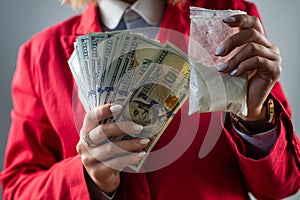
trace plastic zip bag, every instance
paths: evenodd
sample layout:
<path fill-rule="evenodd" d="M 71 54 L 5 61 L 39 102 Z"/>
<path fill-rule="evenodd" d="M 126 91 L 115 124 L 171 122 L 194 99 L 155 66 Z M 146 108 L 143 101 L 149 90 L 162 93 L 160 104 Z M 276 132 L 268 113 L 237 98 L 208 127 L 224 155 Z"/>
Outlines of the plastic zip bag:
<path fill-rule="evenodd" d="M 190 89 L 189 108 L 189 115 L 198 112 L 211 112 L 222 111 L 231 112 L 242 115 L 247 115 L 247 75 L 237 77 L 233 77 L 228 74 L 218 72 L 217 67 L 220 64 L 224 63 L 238 51 L 238 48 L 226 57 L 218 57 L 214 55 L 215 51 L 221 46 L 222 41 L 223 41 L 230 36 L 238 32 L 238 28 L 231 28 L 223 22 L 224 18 L 237 14 L 246 14 L 245 12 L 234 10 L 212 10 L 194 7 L 190 7 L 190 13 L 191 21 L 189 47 L 189 55 L 191 62 Z"/>

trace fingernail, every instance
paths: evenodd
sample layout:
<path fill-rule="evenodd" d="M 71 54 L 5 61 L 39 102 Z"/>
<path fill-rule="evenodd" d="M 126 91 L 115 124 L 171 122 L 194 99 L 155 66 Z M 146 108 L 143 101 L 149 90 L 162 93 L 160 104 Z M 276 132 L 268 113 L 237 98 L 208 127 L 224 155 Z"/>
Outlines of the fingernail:
<path fill-rule="evenodd" d="M 225 52 L 225 47 L 224 46 L 220 47 L 220 48 L 216 50 L 215 55 L 218 56 L 219 56 Z"/>
<path fill-rule="evenodd" d="M 138 124 L 134 124 L 133 126 L 132 124 L 132 129 L 135 131 L 139 131 L 143 130 L 143 126 Z"/>
<path fill-rule="evenodd" d="M 137 156 L 140 158 L 144 157 L 146 153 L 147 152 L 142 151 L 142 152 L 137 153 Z"/>
<path fill-rule="evenodd" d="M 222 20 L 226 23 L 232 23 L 236 21 L 237 20 L 233 17 L 228 17 Z"/>
<path fill-rule="evenodd" d="M 238 70 L 237 68 L 233 70 L 230 74 L 231 76 L 235 76 L 237 74 Z"/>
<path fill-rule="evenodd" d="M 226 70 L 229 66 L 229 64 L 228 63 L 224 63 L 224 64 L 219 65 L 217 69 L 219 70 L 217 71 L 222 71 Z"/>
<path fill-rule="evenodd" d="M 146 138 L 144 138 L 139 141 L 140 143 L 140 144 L 144 145 L 149 143 L 150 141 L 150 139 Z"/>
<path fill-rule="evenodd" d="M 113 112 L 117 112 L 122 110 L 122 105 L 113 105 L 110 107 L 110 111 Z"/>

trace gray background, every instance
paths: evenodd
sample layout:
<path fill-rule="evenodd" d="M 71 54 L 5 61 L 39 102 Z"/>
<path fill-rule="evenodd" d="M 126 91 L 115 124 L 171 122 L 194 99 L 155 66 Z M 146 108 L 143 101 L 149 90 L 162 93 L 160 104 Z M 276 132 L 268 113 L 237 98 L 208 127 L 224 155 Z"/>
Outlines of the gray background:
<path fill-rule="evenodd" d="M 69 17 L 77 13 L 67 6 L 60 6 L 59 2 L 55 0 L 31 0 L 21 1 L 11 0 L 9 1 L 3 1 L 0 10 L 0 25 L 1 29 L 0 34 L 1 49 L 0 58 L 0 81 L 1 79 L 0 90 L 1 97 L 0 104 L 0 172 L 3 168 L 3 161 L 4 153 L 10 121 L 10 111 L 12 107 L 10 87 L 12 77 L 15 67 L 16 59 L 19 46 L 36 33 L 49 26 Z M 259 0 L 253 0 L 257 5 L 260 11 L 268 37 L 273 42 L 280 48 L 283 61 L 283 72 L 281 78 L 282 83 L 293 110 L 293 119 L 296 132 L 300 135 L 300 116 L 299 107 L 300 97 L 299 93 L 300 81 L 299 75 L 300 69 L 298 57 L 300 44 L 300 23 L 298 13 L 300 9 L 300 0 L 290 0 L 286 1 L 278 0 L 267 1 Z M 295 196 L 288 199 L 300 199 L 300 192 Z"/>

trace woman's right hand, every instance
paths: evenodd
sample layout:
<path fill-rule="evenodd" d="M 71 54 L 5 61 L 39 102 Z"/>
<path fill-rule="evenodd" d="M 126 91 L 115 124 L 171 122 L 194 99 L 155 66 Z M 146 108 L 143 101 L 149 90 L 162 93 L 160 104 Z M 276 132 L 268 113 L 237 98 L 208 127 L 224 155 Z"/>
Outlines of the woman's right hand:
<path fill-rule="evenodd" d="M 146 138 L 137 138 L 126 140 L 111 142 L 103 142 L 112 136 L 121 136 L 127 134 L 135 135 L 139 133 L 143 130 L 143 126 L 128 121 L 107 123 L 105 124 L 99 124 L 99 122 L 113 116 L 122 110 L 122 106 L 118 105 L 107 104 L 102 106 L 97 107 L 93 111 L 86 114 L 80 134 L 81 138 L 77 145 L 77 151 L 80 155 L 84 166 L 89 176 L 102 191 L 107 193 L 115 191 L 120 183 L 120 176 L 118 172 L 124 168 L 139 161 L 146 153 L 140 150 L 146 147 L 150 140 Z"/>

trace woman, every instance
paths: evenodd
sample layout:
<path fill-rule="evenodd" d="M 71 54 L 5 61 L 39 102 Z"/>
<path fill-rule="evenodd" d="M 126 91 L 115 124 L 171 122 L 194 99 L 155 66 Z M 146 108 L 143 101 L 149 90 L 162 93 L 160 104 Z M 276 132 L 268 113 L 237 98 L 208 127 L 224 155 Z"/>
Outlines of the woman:
<path fill-rule="evenodd" d="M 252 3 L 240 0 L 216 0 L 204 1 L 193 0 L 167 2 L 158 0 L 148 1 L 124 1 L 100 0 L 96 2 L 91 2 L 84 13 L 52 27 L 36 35 L 20 48 L 16 71 L 13 82 L 13 94 L 14 108 L 12 114 L 12 122 L 6 155 L 5 168 L 1 175 L 4 199 L 110 199 L 248 199 L 248 192 L 252 192 L 258 199 L 281 199 L 296 192 L 300 185 L 299 160 L 300 154 L 299 141 L 294 133 L 290 116 L 291 111 L 280 85 L 277 81 L 281 72 L 280 54 L 276 46 L 268 41 L 264 34 L 257 9 Z M 251 73 L 248 88 L 248 116 L 242 117 L 228 114 L 218 142 L 207 156 L 200 159 L 198 154 L 212 119 L 210 113 L 187 116 L 187 109 L 183 108 L 174 118 L 153 150 L 162 149 L 172 142 L 173 137 L 180 137 L 180 141 L 169 151 L 159 157 L 150 158 L 150 163 L 154 165 L 180 151 L 180 156 L 175 160 L 159 168 L 139 173 L 121 172 L 117 171 L 142 159 L 146 155 L 139 150 L 147 147 L 149 140 L 138 138 L 119 142 L 102 144 L 105 137 L 125 135 L 116 123 L 98 124 L 103 120 L 122 110 L 121 106 L 108 104 L 98 107 L 93 111 L 85 115 L 83 123 L 79 125 L 73 121 L 80 121 L 77 111 L 83 109 L 78 105 L 72 103 L 74 82 L 67 61 L 74 49 L 73 43 L 78 35 L 105 30 L 132 29 L 139 25 L 165 28 L 157 34 L 163 40 L 172 38 L 172 31 L 177 31 L 189 35 L 189 6 L 194 6 L 215 9 L 237 9 L 247 11 L 248 16 L 236 15 L 223 20 L 229 27 L 240 27 L 240 32 L 224 41 L 216 52 L 216 56 L 226 56 L 236 47 L 244 45 L 242 49 L 224 65 L 219 66 L 220 73 L 230 73 L 233 77 L 246 73 Z M 124 121 L 128 132 L 136 134 L 143 130 L 143 126 Z M 88 1 L 65 1 L 76 7 L 86 4 Z M 195 135 L 192 141 L 188 141 L 194 131 Z M 123 155 L 123 151 L 134 153 Z M 270 112 L 275 110 L 275 116 Z M 78 129 L 82 139 L 79 138 Z M 133 12 L 135 17 L 131 18 Z"/>

